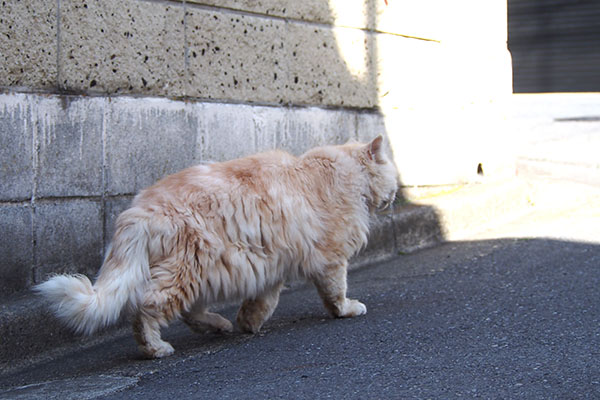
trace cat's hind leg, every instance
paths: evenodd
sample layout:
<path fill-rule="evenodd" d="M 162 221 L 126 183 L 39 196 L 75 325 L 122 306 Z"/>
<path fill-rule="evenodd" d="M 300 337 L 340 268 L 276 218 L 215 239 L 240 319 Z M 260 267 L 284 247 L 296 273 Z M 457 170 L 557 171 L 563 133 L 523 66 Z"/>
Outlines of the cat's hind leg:
<path fill-rule="evenodd" d="M 210 312 L 202 305 L 196 303 L 191 309 L 190 311 L 182 313 L 183 320 L 193 331 L 198 333 L 213 332 L 233 332 L 233 326 L 230 321 L 219 314 Z"/>
<path fill-rule="evenodd" d="M 159 358 L 168 356 L 174 353 L 174 348 L 169 344 L 161 339 L 160 328 L 167 325 L 171 321 L 179 317 L 187 300 L 186 293 L 175 285 L 165 285 L 168 280 L 163 277 L 162 281 L 156 280 L 151 284 L 146 293 L 142 304 L 138 310 L 133 323 L 134 338 L 135 338 L 141 351 L 148 357 L 153 358 Z"/>
<path fill-rule="evenodd" d="M 334 317 L 353 317 L 366 314 L 367 310 L 365 305 L 357 300 L 351 300 L 346 297 L 347 283 L 347 262 L 340 265 L 334 265 L 325 267 L 322 271 L 311 278 L 316 287 L 319 294 L 323 301 L 325 307 Z"/>
<path fill-rule="evenodd" d="M 250 333 L 257 333 L 265 322 L 271 317 L 279 301 L 279 297 L 283 282 L 282 282 L 267 290 L 254 299 L 245 300 L 239 310 L 237 316 L 236 321 L 240 330 Z"/>
<path fill-rule="evenodd" d="M 140 349 L 148 358 L 159 358 L 171 355 L 174 351 L 173 347 L 167 342 L 163 341 L 161 338 L 159 320 L 151 314 L 142 309 L 143 310 L 138 311 L 133 323 L 133 327 L 134 337 L 137 342 Z"/>

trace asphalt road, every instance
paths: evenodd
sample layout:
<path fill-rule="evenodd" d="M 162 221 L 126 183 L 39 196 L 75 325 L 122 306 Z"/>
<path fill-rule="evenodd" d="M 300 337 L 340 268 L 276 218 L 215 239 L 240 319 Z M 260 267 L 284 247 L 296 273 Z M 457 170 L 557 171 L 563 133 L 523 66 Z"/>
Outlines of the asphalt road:
<path fill-rule="evenodd" d="M 326 314 L 313 287 L 302 286 L 284 292 L 279 307 L 260 335 L 196 335 L 180 324 L 174 324 L 163 335 L 176 347 L 176 355 L 167 359 L 151 361 L 140 359 L 132 338 L 116 336 L 113 341 L 60 357 L 1 378 L 0 387 L 0 398 L 121 399 L 145 398 L 160 399 L 270 399 L 461 398 L 512 398 L 543 399 L 600 398 L 600 245 L 548 239 L 504 239 L 450 243 L 414 254 L 399 256 L 387 262 L 351 273 L 349 277 L 350 296 L 364 302 L 368 308 L 367 315 L 352 319 L 332 319 Z M 231 318 L 236 310 L 229 309 L 225 313 Z"/>

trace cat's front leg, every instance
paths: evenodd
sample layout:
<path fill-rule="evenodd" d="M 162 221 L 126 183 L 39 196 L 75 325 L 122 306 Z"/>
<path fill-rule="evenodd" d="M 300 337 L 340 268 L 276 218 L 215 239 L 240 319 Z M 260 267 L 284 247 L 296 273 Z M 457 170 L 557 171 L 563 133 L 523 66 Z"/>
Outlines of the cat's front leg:
<path fill-rule="evenodd" d="M 348 299 L 346 296 L 347 284 L 347 263 L 342 263 L 344 264 L 327 266 L 319 273 L 315 275 L 312 279 L 325 306 L 332 315 L 339 318 L 346 317 L 353 317 L 366 314 L 367 310 L 366 306 L 357 300 Z"/>

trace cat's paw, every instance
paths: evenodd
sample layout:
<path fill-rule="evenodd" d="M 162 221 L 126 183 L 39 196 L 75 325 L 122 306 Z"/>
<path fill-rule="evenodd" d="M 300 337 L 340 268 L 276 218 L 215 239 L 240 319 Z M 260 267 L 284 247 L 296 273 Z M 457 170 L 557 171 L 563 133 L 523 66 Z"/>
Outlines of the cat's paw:
<path fill-rule="evenodd" d="M 140 348 L 146 357 L 151 358 L 161 358 L 169 356 L 174 353 L 174 348 L 167 342 L 162 341 L 154 346 L 148 346 Z"/>
<path fill-rule="evenodd" d="M 196 315 L 184 314 L 183 321 L 189 326 L 191 330 L 197 333 L 206 333 L 210 332 L 225 333 L 233 332 L 233 324 L 227 319 L 216 313 L 211 313 L 208 312 Z"/>
<path fill-rule="evenodd" d="M 366 314 L 367 313 L 367 309 L 365 305 L 357 300 L 346 299 L 346 303 L 345 303 L 342 317 L 353 317 Z"/>
<path fill-rule="evenodd" d="M 237 322 L 239 328 L 241 332 L 253 334 L 257 334 L 260 330 L 262 326 L 262 320 L 258 320 L 250 317 L 250 318 L 238 315 Z"/>
<path fill-rule="evenodd" d="M 220 321 L 219 325 L 215 327 L 218 332 L 229 333 L 233 332 L 234 328 L 232 323 L 228 320 L 224 318 L 222 319 L 224 320 Z"/>

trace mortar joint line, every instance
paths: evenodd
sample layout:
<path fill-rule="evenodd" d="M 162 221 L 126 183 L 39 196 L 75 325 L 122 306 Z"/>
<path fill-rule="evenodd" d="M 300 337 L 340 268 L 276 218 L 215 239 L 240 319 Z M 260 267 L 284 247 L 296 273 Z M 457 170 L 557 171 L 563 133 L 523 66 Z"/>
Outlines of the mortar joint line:
<path fill-rule="evenodd" d="M 277 20 L 289 23 L 294 23 L 316 27 L 333 29 L 337 28 L 354 29 L 373 34 L 389 35 L 428 42 L 441 43 L 440 40 L 398 33 L 386 31 L 371 27 L 363 27 L 344 24 L 338 24 L 312 20 L 303 19 L 298 17 L 290 17 L 259 12 L 255 11 L 238 9 L 230 7 L 202 4 L 191 3 L 189 8 L 213 12 L 226 13 L 265 19 Z M 184 10 L 187 0 L 140 0 L 147 1 L 171 3 L 184 3 Z"/>
<path fill-rule="evenodd" d="M 61 88 L 61 67 L 60 63 L 61 51 L 61 15 L 60 0 L 56 0 L 56 8 L 57 6 L 56 15 L 56 44 L 57 48 L 56 53 L 56 81 L 57 89 L 60 90 Z"/>
<path fill-rule="evenodd" d="M 39 115 L 32 115 L 32 118 L 35 122 L 31 124 L 32 134 L 32 193 L 30 201 L 31 207 L 31 234 L 32 256 L 31 281 L 36 283 L 36 271 L 38 263 L 38 255 L 36 231 L 37 197 L 39 174 L 39 155 L 40 149 L 39 132 L 40 126 Z M 32 114 L 38 112 L 37 104 L 30 109 Z M 38 101 L 36 98 L 34 102 Z"/>
<path fill-rule="evenodd" d="M 285 102 L 281 103 L 262 101 L 227 99 L 217 99 L 189 96 L 160 96 L 158 95 L 150 96 L 138 93 L 133 93 L 115 94 L 96 92 L 74 92 L 62 91 L 56 92 L 49 90 L 35 90 L 27 88 L 22 88 L 18 89 L 5 87 L 0 86 L 0 94 L 29 94 L 45 96 L 45 95 L 84 98 L 106 98 L 109 102 L 115 98 L 123 98 L 144 99 L 148 98 L 157 99 L 165 99 L 175 101 L 190 103 L 201 103 L 231 105 L 244 105 L 254 107 L 268 107 L 292 109 L 316 108 L 326 110 L 331 110 L 346 111 L 362 113 L 381 113 L 381 108 L 377 105 L 369 107 L 322 104 L 300 103 Z"/>
<path fill-rule="evenodd" d="M 107 186 L 107 150 L 106 152 L 107 144 L 107 127 L 110 102 L 108 101 L 104 101 L 101 134 L 101 146 L 102 156 L 101 179 L 101 212 L 102 242 L 103 250 L 107 248 L 106 217 L 107 208 L 106 203 L 106 199 L 108 191 Z"/>
<path fill-rule="evenodd" d="M 187 83 L 190 72 L 189 63 L 189 45 L 187 36 L 188 34 L 188 27 L 187 8 L 188 8 L 186 0 L 183 0 L 183 21 L 184 29 L 183 27 L 184 53 L 184 77 L 185 77 L 183 93 L 185 98 L 187 96 L 188 90 L 188 85 Z"/>

